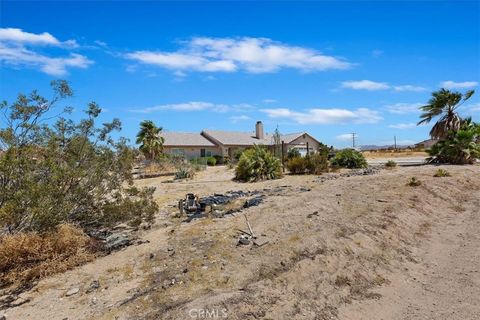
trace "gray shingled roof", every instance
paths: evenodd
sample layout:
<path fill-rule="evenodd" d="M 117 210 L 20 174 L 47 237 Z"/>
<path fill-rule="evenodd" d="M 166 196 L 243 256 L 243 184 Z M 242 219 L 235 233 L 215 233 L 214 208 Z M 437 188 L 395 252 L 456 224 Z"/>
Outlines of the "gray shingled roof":
<path fill-rule="evenodd" d="M 201 146 L 205 147 L 214 146 L 216 145 L 198 133 L 174 132 L 162 132 L 161 135 L 165 140 L 163 144 L 165 146 Z"/>
<path fill-rule="evenodd" d="M 222 144 L 227 145 L 233 145 L 250 146 L 255 144 L 259 144 L 268 145 L 272 144 L 273 140 L 271 135 L 265 135 L 265 139 L 257 139 L 254 133 L 246 132 L 225 131 L 207 130 L 203 130 L 202 134 L 214 139 Z"/>
<path fill-rule="evenodd" d="M 205 130 L 201 133 L 225 145 L 241 145 L 250 146 L 254 144 L 273 145 L 274 143 L 273 134 L 266 134 L 264 139 L 258 139 L 255 137 L 255 133 L 245 132 L 223 131 L 209 130 Z M 283 135 L 281 135 L 280 140 L 288 144 L 299 137 L 306 133 L 304 132 L 299 132 Z"/>

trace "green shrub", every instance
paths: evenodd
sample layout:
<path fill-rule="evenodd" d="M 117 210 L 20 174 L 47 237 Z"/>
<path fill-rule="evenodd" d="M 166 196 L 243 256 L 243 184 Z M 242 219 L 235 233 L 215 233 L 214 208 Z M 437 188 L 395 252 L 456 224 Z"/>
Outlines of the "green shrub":
<path fill-rule="evenodd" d="M 367 166 L 367 162 L 363 155 L 359 152 L 353 149 L 345 149 L 336 153 L 335 157 L 332 159 L 331 163 L 333 166 L 337 166 L 351 169 L 356 168 L 363 168 Z"/>
<path fill-rule="evenodd" d="M 213 165 L 221 165 L 226 163 L 225 161 L 225 157 L 224 157 L 220 155 L 215 155 L 211 156 L 215 159 L 215 164 Z"/>
<path fill-rule="evenodd" d="M 301 155 L 298 149 L 296 148 L 292 148 L 288 150 L 287 154 L 287 158 L 290 159 L 297 158 L 301 157 Z"/>
<path fill-rule="evenodd" d="M 328 152 L 329 154 L 328 148 L 320 148 L 317 153 L 311 154 L 306 156 L 307 164 L 307 171 L 312 174 L 319 175 L 323 173 L 324 172 L 328 172 L 329 168 L 328 157 Z"/>
<path fill-rule="evenodd" d="M 420 180 L 419 179 L 415 177 L 412 177 L 408 180 L 407 184 L 408 186 L 417 187 L 415 186 L 420 186 L 422 184 Z"/>
<path fill-rule="evenodd" d="M 158 206 L 153 199 L 154 188 L 138 189 L 133 186 L 132 172 L 134 160 L 134 152 L 129 148 L 125 139 L 114 140 L 112 133 L 121 129 L 121 122 L 116 119 L 99 127 L 95 122 L 102 111 L 95 102 L 90 103 L 86 112 L 86 119 L 76 122 L 61 117 L 52 126 L 50 114 L 58 101 L 71 96 L 72 92 L 66 81 L 55 81 L 51 84 L 55 92 L 51 102 L 34 92 L 29 95 L 20 94 L 16 102 L 9 106 L 5 102 L 0 104 L 0 111 L 7 119 L 6 125 L 0 128 L 0 145 L 4 152 L 0 153 L 0 229 L 7 230 L 11 233 L 26 231 L 44 232 L 55 229 L 59 224 L 70 223 L 86 228 L 109 226 L 119 222 L 138 224 L 143 220 L 152 221 Z"/>
<path fill-rule="evenodd" d="M 439 169 L 435 172 L 434 177 L 447 177 L 451 176 L 450 174 L 447 170 L 443 169 Z"/>
<path fill-rule="evenodd" d="M 466 164 L 473 164 L 478 159 L 480 159 L 480 125 L 471 121 L 471 119 L 463 120 L 461 129 L 456 132 L 450 132 L 446 139 L 438 142 L 427 151 L 431 157 L 426 161 L 433 163 Z"/>
<path fill-rule="evenodd" d="M 394 168 L 398 165 L 397 164 L 395 161 L 391 160 L 389 160 L 385 165 L 385 167 L 390 168 Z"/>
<path fill-rule="evenodd" d="M 236 170 L 235 179 L 242 181 L 250 181 L 248 182 L 263 180 L 276 179 L 282 176 L 281 167 L 281 163 L 279 159 L 275 157 L 272 153 L 262 146 L 254 146 L 254 148 L 245 150 L 239 160 Z"/>
<path fill-rule="evenodd" d="M 176 180 L 185 179 L 189 179 L 194 177 L 195 173 L 194 169 L 188 166 L 179 167 L 175 174 L 175 178 Z"/>
<path fill-rule="evenodd" d="M 299 156 L 300 157 L 295 157 L 291 158 L 288 160 L 286 165 L 288 170 L 293 174 L 303 174 L 306 172 L 307 168 L 307 159 L 304 158 Z"/>
<path fill-rule="evenodd" d="M 240 158 L 244 151 L 244 149 L 237 149 L 234 153 L 234 157 L 233 157 L 236 162 L 238 162 Z"/>
<path fill-rule="evenodd" d="M 209 166 L 215 166 L 217 162 L 217 159 L 215 157 L 211 156 L 206 158 L 207 164 Z"/>

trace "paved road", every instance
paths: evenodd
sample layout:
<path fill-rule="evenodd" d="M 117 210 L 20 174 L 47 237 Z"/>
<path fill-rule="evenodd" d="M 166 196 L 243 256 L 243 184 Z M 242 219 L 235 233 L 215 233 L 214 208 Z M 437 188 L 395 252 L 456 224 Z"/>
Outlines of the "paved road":
<path fill-rule="evenodd" d="M 394 161 L 400 166 L 419 165 L 425 163 L 425 157 L 421 157 L 416 156 L 418 157 L 402 157 L 398 158 L 394 157 L 386 158 L 379 158 L 367 159 L 368 164 L 373 165 L 380 165 L 384 164 L 390 160 Z"/>

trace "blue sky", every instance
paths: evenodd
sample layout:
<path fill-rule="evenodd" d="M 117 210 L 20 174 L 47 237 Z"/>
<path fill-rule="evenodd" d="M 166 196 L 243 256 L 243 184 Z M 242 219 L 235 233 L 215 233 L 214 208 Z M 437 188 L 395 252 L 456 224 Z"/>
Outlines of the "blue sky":
<path fill-rule="evenodd" d="M 351 144 L 348 133 L 357 132 L 359 144 L 391 144 L 395 134 L 399 143 L 409 144 L 427 138 L 430 126 L 417 127 L 419 105 L 428 101 L 431 91 L 444 87 L 461 91 L 480 88 L 480 5 L 478 1 L 419 1 L 397 2 L 390 1 L 326 2 L 135 2 L 48 2 L 2 1 L 0 5 L 0 99 L 12 102 L 18 93 L 37 89 L 46 96 L 50 96 L 49 83 L 52 79 L 67 79 L 75 90 L 75 97 L 67 102 L 75 107 L 74 118 L 79 118 L 88 101 L 96 101 L 105 111 L 102 122 L 118 116 L 123 124 L 122 136 L 133 139 L 141 120 L 150 119 L 167 130 L 199 132 L 202 128 L 253 131 L 255 120 L 262 120 L 268 133 L 278 126 L 282 133 L 308 131 L 324 143 L 341 147 Z M 461 113 L 480 121 L 480 91 L 460 109 Z"/>

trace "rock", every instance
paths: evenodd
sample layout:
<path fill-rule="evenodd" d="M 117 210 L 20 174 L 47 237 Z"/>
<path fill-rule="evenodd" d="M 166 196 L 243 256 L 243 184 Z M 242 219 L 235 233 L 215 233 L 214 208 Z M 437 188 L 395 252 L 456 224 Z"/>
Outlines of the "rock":
<path fill-rule="evenodd" d="M 0 320 L 7 320 L 6 316 L 4 315 L 0 315 Z"/>
<path fill-rule="evenodd" d="M 113 230 L 128 230 L 132 229 L 131 227 L 124 223 L 120 223 L 122 224 L 119 224 L 113 227 Z"/>
<path fill-rule="evenodd" d="M 155 255 L 154 253 L 150 253 L 149 257 L 150 259 L 154 259 Z"/>
<path fill-rule="evenodd" d="M 106 249 L 109 251 L 121 248 L 130 244 L 130 241 L 126 235 L 122 233 L 116 233 L 112 234 L 106 238 Z"/>
<path fill-rule="evenodd" d="M 67 296 L 71 296 L 76 294 L 81 290 L 78 287 L 77 288 L 73 288 L 67 291 L 65 295 Z"/>
<path fill-rule="evenodd" d="M 248 245 L 250 244 L 250 240 L 248 236 L 245 235 L 241 235 L 239 239 L 238 244 L 244 245 Z"/>
<path fill-rule="evenodd" d="M 97 280 L 95 280 L 91 282 L 87 290 L 86 289 L 86 293 L 90 293 L 98 289 L 99 287 L 100 289 L 100 282 Z"/>
<path fill-rule="evenodd" d="M 97 298 L 96 297 L 92 297 L 91 302 L 92 305 L 96 305 L 97 303 Z"/>

